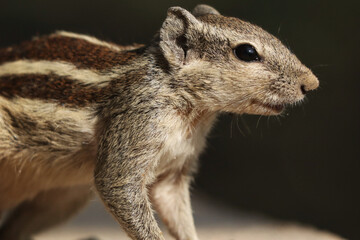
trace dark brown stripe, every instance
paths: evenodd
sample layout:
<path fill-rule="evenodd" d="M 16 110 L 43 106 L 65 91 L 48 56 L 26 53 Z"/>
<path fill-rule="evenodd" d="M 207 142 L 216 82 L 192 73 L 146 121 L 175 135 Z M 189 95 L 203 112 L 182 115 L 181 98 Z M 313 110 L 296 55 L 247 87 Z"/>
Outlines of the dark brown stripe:
<path fill-rule="evenodd" d="M 76 120 L 67 119 L 68 123 L 64 125 L 62 119 L 54 119 L 51 121 L 38 121 L 36 114 L 37 113 L 29 115 L 22 111 L 16 111 L 3 106 L 1 107 L 2 113 L 7 119 L 7 123 L 12 127 L 4 129 L 7 130 L 10 137 L 11 144 L 19 151 L 26 149 L 30 149 L 34 147 L 39 151 L 54 152 L 69 152 L 74 147 L 76 147 L 73 142 L 74 139 L 89 139 L 88 133 L 81 132 L 69 126 L 74 125 Z M 87 144 L 87 141 L 80 141 L 81 144 Z M 70 147 L 69 143 L 73 143 Z"/>
<path fill-rule="evenodd" d="M 0 64 L 10 61 L 20 60 L 21 59 L 44 60 L 57 60 L 71 62 L 79 68 L 92 68 L 100 70 L 114 67 L 114 66 L 127 64 L 137 56 L 142 50 L 141 48 L 129 51 L 116 51 L 103 46 L 93 44 L 82 39 L 60 36 L 49 36 L 39 38 L 32 41 L 26 41 L 17 46 L 9 47 L 11 48 L 0 49 Z"/>
<path fill-rule="evenodd" d="M 54 75 L 42 75 L 29 74 L 25 75 L 13 75 L 0 77 L 0 95 L 8 98 L 12 98 L 17 96 L 32 99 L 43 99 L 52 101 L 61 104 L 73 106 L 86 106 L 93 103 L 100 102 L 111 92 L 111 87 L 100 88 L 75 81 L 67 78 Z"/>

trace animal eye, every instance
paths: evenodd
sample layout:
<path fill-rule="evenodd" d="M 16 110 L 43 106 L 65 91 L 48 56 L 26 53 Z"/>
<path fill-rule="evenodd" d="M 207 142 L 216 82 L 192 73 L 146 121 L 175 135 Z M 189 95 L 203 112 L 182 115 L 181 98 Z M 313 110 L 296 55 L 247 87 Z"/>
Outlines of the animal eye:
<path fill-rule="evenodd" d="M 240 44 L 242 45 L 238 45 L 234 50 L 234 53 L 237 58 L 244 61 L 249 62 L 256 61 L 260 61 L 260 58 L 256 50 L 252 45 L 248 44 Z"/>

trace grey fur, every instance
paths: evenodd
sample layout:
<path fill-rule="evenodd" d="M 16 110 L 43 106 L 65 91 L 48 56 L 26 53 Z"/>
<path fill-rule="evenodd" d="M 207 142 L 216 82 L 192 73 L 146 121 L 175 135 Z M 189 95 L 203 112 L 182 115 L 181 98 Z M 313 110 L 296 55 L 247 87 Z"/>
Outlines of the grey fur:
<path fill-rule="evenodd" d="M 69 33 L 60 33 L 36 40 L 36 51 L 26 50 L 32 42 L 0 51 L 0 83 L 7 87 L 0 90 L 0 212 L 12 208 L 16 208 L 0 229 L 0 239 L 24 240 L 41 230 L 64 220 L 83 205 L 90 195 L 90 187 L 94 185 L 105 205 L 132 239 L 143 240 L 164 240 L 163 236 L 153 215 L 153 210 L 157 211 L 173 236 L 179 240 L 197 240 L 191 209 L 189 187 L 197 167 L 198 156 L 205 147 L 206 137 L 219 113 L 226 112 L 271 115 L 280 114 L 283 106 L 297 103 L 304 98 L 304 92 L 317 88 L 318 80 L 280 41 L 259 27 L 235 18 L 221 16 L 214 8 L 204 5 L 194 8 L 194 15 L 178 6 L 170 8 L 159 34 L 149 46 L 120 46 L 103 43 L 96 39 Z M 25 89 L 8 84 L 11 79 L 20 83 L 22 78 L 39 75 L 42 69 L 29 69 L 31 62 L 26 63 L 26 69 L 21 69 L 22 59 L 37 61 L 44 60 L 41 66 L 55 67 L 52 63 L 60 60 L 72 63 L 75 68 L 65 75 L 59 70 L 57 76 L 49 75 L 45 86 L 54 93 L 53 98 L 40 89 Z M 243 43 L 252 44 L 262 58 L 260 62 L 244 62 L 234 56 L 233 49 Z M 60 43 L 64 49 L 87 49 L 79 56 L 72 52 L 68 55 L 47 46 Z M 5 63 L 18 62 L 19 70 L 5 69 Z M 68 196 L 62 201 L 54 201 L 60 192 Z M 90 81 L 87 76 L 98 76 L 107 80 Z M 62 210 L 61 218 L 53 218 L 41 209 L 56 215 Z M 62 95 L 56 92 L 59 86 L 67 92 Z M 79 62 L 84 54 L 88 54 L 88 60 Z M 69 76 L 76 76 L 76 81 L 68 80 Z M 99 54 L 104 58 L 99 60 L 93 53 Z M 83 71 L 87 67 L 93 74 Z M 81 80 L 85 88 L 79 88 Z M 65 44 L 76 44 L 70 48 Z M 34 71 L 33 75 L 23 74 Z M 38 221 L 31 220 L 34 215 Z"/>

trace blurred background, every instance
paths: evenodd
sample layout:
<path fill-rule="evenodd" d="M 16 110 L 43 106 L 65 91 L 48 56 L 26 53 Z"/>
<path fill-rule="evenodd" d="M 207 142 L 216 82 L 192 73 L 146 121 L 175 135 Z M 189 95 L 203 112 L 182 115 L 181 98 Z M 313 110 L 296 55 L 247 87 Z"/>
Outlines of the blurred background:
<path fill-rule="evenodd" d="M 234 16 L 259 25 L 282 40 L 319 78 L 321 87 L 316 92 L 310 93 L 305 104 L 288 110 L 284 116 L 276 117 L 242 116 L 222 115 L 210 136 L 207 149 L 201 157 L 201 167 L 194 186 L 195 191 L 204 193 L 213 198 L 243 210 L 262 213 L 279 219 L 295 221 L 333 232 L 349 239 L 360 239 L 360 134 L 359 130 L 360 104 L 360 1 L 308 0 L 294 1 L 282 0 L 272 1 L 264 0 L 180 1 L 162 0 L 158 1 L 82 0 L 33 0 L 29 1 L 11 0 L 0 0 L 0 47 L 21 42 L 39 34 L 47 34 L 57 30 L 64 30 L 93 35 L 101 39 L 123 44 L 134 43 L 147 43 L 162 24 L 168 7 L 178 5 L 190 10 L 198 3 L 205 3 L 213 6 L 225 15 Z"/>

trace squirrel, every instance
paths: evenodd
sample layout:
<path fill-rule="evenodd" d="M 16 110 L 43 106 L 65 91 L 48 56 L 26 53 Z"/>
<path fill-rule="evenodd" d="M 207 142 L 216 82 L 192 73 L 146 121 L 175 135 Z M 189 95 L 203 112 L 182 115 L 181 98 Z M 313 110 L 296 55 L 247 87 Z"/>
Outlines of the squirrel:
<path fill-rule="evenodd" d="M 95 188 L 107 209 L 116 219 L 132 240 L 164 240 L 163 235 L 154 216 L 155 209 L 174 238 L 180 240 L 198 240 L 192 215 L 189 188 L 197 168 L 198 157 L 206 145 L 206 137 L 221 111 L 239 114 L 280 115 L 287 106 L 302 102 L 306 93 L 317 88 L 320 83 L 315 75 L 305 66 L 276 38 L 257 26 L 233 17 L 224 16 L 208 5 L 197 5 L 191 13 L 180 7 L 170 7 L 161 28 L 149 45 L 122 46 L 102 41 L 90 36 L 61 31 L 0 50 L 0 213 L 8 212 L 0 229 L 0 240 L 27 240 L 39 232 L 65 221 L 84 206 Z"/>

